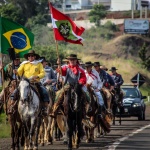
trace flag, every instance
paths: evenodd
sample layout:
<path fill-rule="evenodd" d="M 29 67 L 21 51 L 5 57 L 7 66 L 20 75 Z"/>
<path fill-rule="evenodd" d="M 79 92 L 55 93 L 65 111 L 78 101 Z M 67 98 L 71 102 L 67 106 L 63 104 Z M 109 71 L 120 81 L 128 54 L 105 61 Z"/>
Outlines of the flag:
<path fill-rule="evenodd" d="M 81 35 L 84 31 L 85 29 L 82 27 L 77 27 L 75 23 L 67 16 L 62 13 L 53 7 L 51 3 L 49 3 L 49 7 L 50 7 L 52 23 L 54 34 L 55 40 L 64 40 L 64 41 L 76 44 L 83 44 L 80 42 L 84 39 L 81 36 Z"/>
<path fill-rule="evenodd" d="M 23 57 L 32 47 L 34 39 L 34 34 L 32 33 L 27 29 L 21 25 L 8 19 L 1 17 L 0 20 L 1 28 L 0 26 L 1 40 L 1 44 L 0 49 L 1 47 L 1 53 L 4 54 L 8 54 L 8 48 L 14 48 L 15 52 L 19 54 L 20 57 Z"/>

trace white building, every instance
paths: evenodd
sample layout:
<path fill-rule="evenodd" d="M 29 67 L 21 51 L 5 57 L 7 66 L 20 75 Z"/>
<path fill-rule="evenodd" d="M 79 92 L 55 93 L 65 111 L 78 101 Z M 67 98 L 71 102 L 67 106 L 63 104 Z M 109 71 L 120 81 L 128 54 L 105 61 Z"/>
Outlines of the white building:
<path fill-rule="evenodd" d="M 108 9 L 110 9 L 111 1 L 112 0 L 58 0 L 60 1 L 54 0 L 50 0 L 53 2 L 54 2 L 55 5 L 54 5 L 56 8 L 64 11 L 71 10 L 87 9 L 91 9 L 94 4 L 102 4 Z"/>
<path fill-rule="evenodd" d="M 111 6 L 110 10 L 113 11 L 125 11 L 132 10 L 133 7 L 134 9 L 135 10 L 140 10 L 141 8 L 141 2 L 142 0 L 111 0 Z M 150 9 L 150 0 L 143 0 L 144 1 L 148 1 L 149 2 L 149 6 L 148 9 Z"/>
<path fill-rule="evenodd" d="M 110 10 L 113 11 L 120 11 L 131 10 L 132 8 L 133 3 L 134 5 L 134 0 L 111 0 L 111 6 Z"/>

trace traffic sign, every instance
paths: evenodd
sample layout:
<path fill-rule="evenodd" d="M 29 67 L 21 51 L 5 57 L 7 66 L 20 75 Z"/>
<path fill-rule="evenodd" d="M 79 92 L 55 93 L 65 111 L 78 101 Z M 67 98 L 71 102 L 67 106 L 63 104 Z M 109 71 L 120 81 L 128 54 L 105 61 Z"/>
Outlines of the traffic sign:
<path fill-rule="evenodd" d="M 132 83 L 137 84 L 138 87 L 142 86 L 145 82 L 145 77 L 141 74 L 139 73 L 135 75 L 131 80 Z"/>

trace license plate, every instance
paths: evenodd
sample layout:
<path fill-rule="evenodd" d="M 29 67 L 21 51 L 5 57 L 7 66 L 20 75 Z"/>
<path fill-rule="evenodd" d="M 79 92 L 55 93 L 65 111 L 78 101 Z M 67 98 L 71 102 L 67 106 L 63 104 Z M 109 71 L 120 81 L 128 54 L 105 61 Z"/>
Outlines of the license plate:
<path fill-rule="evenodd" d="M 128 109 L 126 108 L 123 110 L 126 112 L 128 112 Z"/>

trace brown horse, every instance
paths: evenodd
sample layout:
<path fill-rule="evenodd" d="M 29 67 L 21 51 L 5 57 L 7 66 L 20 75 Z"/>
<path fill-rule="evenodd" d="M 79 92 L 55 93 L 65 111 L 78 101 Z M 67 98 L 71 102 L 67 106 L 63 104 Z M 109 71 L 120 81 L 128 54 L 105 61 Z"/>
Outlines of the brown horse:
<path fill-rule="evenodd" d="M 107 132 L 110 132 L 110 126 L 108 122 L 107 116 L 105 110 L 102 110 L 98 104 L 97 99 L 91 86 L 89 85 L 87 85 L 87 88 L 90 95 L 91 101 L 90 105 L 92 109 L 91 110 L 91 111 L 86 114 L 89 119 L 90 120 L 84 120 L 83 122 L 85 126 L 86 136 L 86 141 L 87 143 L 92 142 L 94 142 L 94 131 L 97 127 L 99 130 L 99 126 L 102 127 L 103 130 Z M 99 116 L 100 112 L 99 112 L 101 109 L 101 116 Z"/>
<path fill-rule="evenodd" d="M 16 103 L 12 106 L 10 98 L 9 98 L 11 93 L 13 92 L 16 87 L 16 81 L 14 80 L 12 81 L 11 81 L 10 85 L 7 87 L 2 91 L 3 93 L 0 101 L 3 106 L 5 112 L 7 116 L 9 124 L 10 124 L 11 132 L 11 150 L 19 150 L 19 139 L 21 136 L 21 130 L 22 124 L 18 111 L 18 104 L 16 100 Z M 22 136 L 21 141 L 21 145 L 23 145 L 24 140 Z M 12 113 L 10 113 L 10 109 L 12 109 Z M 14 108 L 11 108 L 12 107 Z"/>
<path fill-rule="evenodd" d="M 44 146 L 44 144 L 48 145 L 53 144 L 53 131 L 54 127 L 55 119 L 49 116 L 49 115 L 47 116 L 42 116 L 42 122 L 40 127 L 39 136 L 39 142 L 41 146 Z M 46 89 L 47 89 L 49 94 L 50 102 L 48 106 L 48 114 L 50 114 L 52 110 L 52 105 L 53 107 L 55 97 L 55 93 L 51 86 L 47 85 L 46 84 Z"/>

